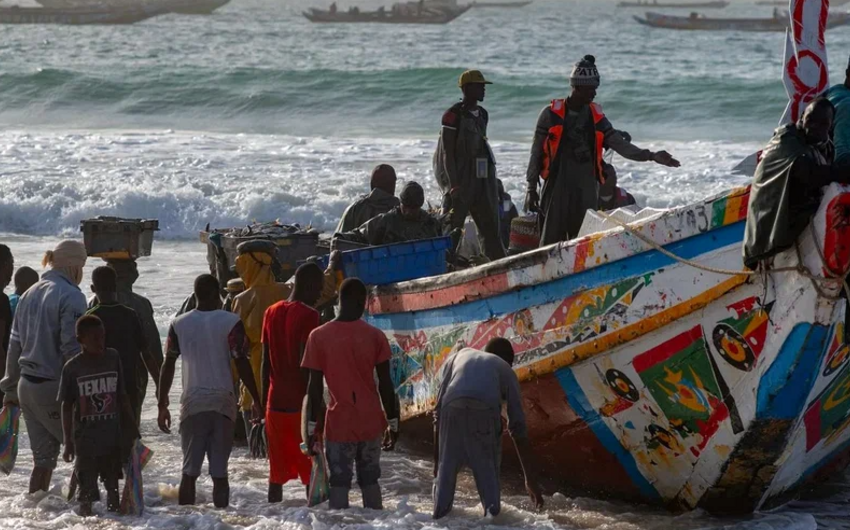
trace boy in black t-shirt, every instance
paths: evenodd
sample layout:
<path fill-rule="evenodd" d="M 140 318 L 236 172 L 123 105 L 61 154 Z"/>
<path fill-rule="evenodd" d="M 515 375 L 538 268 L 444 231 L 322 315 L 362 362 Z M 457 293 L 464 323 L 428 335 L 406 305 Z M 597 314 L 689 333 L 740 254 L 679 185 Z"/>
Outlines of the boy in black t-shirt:
<path fill-rule="evenodd" d="M 119 303 L 117 297 L 117 273 L 110 267 L 103 266 L 95 269 L 92 274 L 92 291 L 96 294 L 97 303 L 87 314 L 97 316 L 103 323 L 106 333 L 106 347 L 114 349 L 119 353 L 123 367 L 127 398 L 135 417 L 136 426 L 139 427 L 143 393 L 137 384 L 139 365 L 141 361 L 158 387 L 161 365 L 150 353 L 143 328 L 136 312 L 132 309 Z"/>
<path fill-rule="evenodd" d="M 107 509 L 117 513 L 120 502 L 117 483 L 122 477 L 122 465 L 129 457 L 130 443 L 138 436 L 126 396 L 122 365 L 117 351 L 105 347 L 105 332 L 103 324 L 99 318 L 88 315 L 80 318 L 76 325 L 77 339 L 83 351 L 67 362 L 63 369 L 58 399 L 62 404 L 62 420 L 65 450 L 63 457 L 66 462 L 75 461 L 75 473 L 79 482 L 80 515 L 92 516 L 92 504 L 100 498 L 97 482 L 99 476 L 107 489 Z"/>

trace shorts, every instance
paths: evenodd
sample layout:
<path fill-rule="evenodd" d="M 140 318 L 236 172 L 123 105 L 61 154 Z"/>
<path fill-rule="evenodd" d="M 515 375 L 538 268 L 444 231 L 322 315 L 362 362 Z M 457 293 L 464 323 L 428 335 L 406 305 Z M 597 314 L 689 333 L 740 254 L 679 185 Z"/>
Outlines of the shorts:
<path fill-rule="evenodd" d="M 123 478 L 122 468 L 119 456 L 115 454 L 107 456 L 77 457 L 74 471 L 77 476 L 79 486 L 78 495 L 78 502 L 95 502 L 100 500 L 98 484 L 98 477 L 102 481 L 107 489 L 118 490 L 118 480 Z"/>
<path fill-rule="evenodd" d="M 325 442 L 329 473 L 329 486 L 350 489 L 356 464 L 357 481 L 360 488 L 376 485 L 381 475 L 380 460 L 382 443 L 383 439 L 380 437 L 373 440 L 362 442 Z"/>
<path fill-rule="evenodd" d="M 57 397 L 59 389 L 59 381 L 34 381 L 22 375 L 18 385 L 18 395 L 23 417 L 27 430 L 35 466 L 52 470 L 55 469 L 63 437 L 61 417 L 61 403 L 57 401 Z"/>
<path fill-rule="evenodd" d="M 300 478 L 303 485 L 309 485 L 312 466 L 311 459 L 302 453 L 300 447 L 302 442 L 301 429 L 301 413 L 287 413 L 268 410 L 266 414 L 266 434 L 268 442 L 267 447 L 270 467 L 269 482 L 273 484 L 284 484 L 291 480 Z"/>
<path fill-rule="evenodd" d="M 179 429 L 181 436 L 181 445 L 184 457 L 183 464 L 183 474 L 192 477 L 199 477 L 205 457 L 209 458 L 209 475 L 215 479 L 228 478 L 228 462 L 233 445 L 235 422 L 226 416 L 216 412 L 204 411 L 190 416 L 181 420 Z"/>

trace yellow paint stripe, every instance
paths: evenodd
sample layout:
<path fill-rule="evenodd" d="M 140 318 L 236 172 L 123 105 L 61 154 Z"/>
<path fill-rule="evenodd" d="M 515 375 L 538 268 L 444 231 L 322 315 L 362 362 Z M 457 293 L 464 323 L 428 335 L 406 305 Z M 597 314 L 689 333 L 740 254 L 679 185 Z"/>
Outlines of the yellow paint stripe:
<path fill-rule="evenodd" d="M 516 368 L 516 372 L 520 381 L 525 381 L 551 373 L 561 368 L 586 360 L 666 326 L 676 320 L 703 308 L 735 288 L 745 283 L 748 276 L 739 275 L 731 278 L 687 301 L 667 309 L 657 314 L 587 343 L 580 344 L 576 346 L 529 365 Z"/>
<path fill-rule="evenodd" d="M 732 196 L 727 199 L 724 220 L 724 225 L 731 224 L 740 220 L 740 215 L 742 204 L 742 196 Z"/>

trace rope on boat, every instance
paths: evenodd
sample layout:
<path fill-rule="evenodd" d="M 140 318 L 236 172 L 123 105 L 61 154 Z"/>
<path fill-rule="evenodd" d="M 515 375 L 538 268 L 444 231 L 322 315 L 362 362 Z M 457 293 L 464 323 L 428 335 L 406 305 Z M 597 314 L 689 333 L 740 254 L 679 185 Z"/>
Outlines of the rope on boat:
<path fill-rule="evenodd" d="M 848 276 L 850 276 L 850 266 L 844 274 L 835 273 L 828 265 L 823 251 L 820 247 L 813 223 L 809 223 L 814 245 L 822 262 L 823 268 L 827 273 L 827 277 L 815 275 L 804 265 L 801 252 L 798 243 L 795 247 L 798 259 L 798 265 L 778 268 L 758 270 L 733 270 L 714 267 L 702 264 L 675 254 L 626 223 L 602 211 L 596 211 L 600 216 L 624 229 L 625 232 L 635 237 L 662 254 L 676 261 L 700 270 L 712 273 L 733 276 L 745 275 L 752 276 L 763 274 L 786 272 L 795 272 L 810 280 L 819 296 L 831 300 L 837 300 L 843 298 L 842 291 L 835 295 L 824 292 L 821 283 L 840 281 L 843 285 L 843 292 L 850 294 L 850 287 L 848 287 Z"/>

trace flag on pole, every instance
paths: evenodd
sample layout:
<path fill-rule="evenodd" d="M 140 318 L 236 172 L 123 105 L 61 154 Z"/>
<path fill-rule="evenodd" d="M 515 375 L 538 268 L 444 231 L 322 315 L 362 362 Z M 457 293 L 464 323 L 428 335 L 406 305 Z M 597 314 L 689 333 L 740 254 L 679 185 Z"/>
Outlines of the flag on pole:
<path fill-rule="evenodd" d="M 790 0 L 790 27 L 786 32 L 785 55 L 783 71 L 783 81 L 789 101 L 779 125 L 795 122 L 800 118 L 806 105 L 825 91 L 828 87 L 829 80 L 825 33 L 829 12 L 829 0 Z"/>

